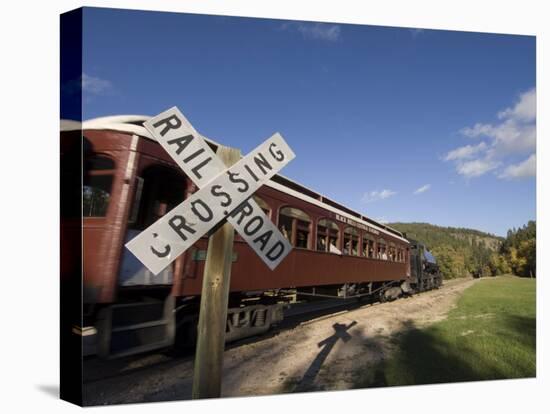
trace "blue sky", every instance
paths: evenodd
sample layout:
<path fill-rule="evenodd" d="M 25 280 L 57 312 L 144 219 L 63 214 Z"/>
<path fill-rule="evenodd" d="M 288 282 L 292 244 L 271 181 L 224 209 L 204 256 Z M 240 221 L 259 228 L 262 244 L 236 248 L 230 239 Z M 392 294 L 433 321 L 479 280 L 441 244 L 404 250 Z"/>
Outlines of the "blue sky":
<path fill-rule="evenodd" d="M 535 37 L 524 36 L 259 19 L 86 8 L 84 15 L 84 56 L 83 63 L 84 119 L 117 114 L 156 114 L 176 104 L 199 132 L 246 153 L 275 132 L 280 132 L 298 156 L 281 173 L 377 220 L 406 222 L 419 221 L 448 226 L 470 227 L 500 235 L 535 218 Z"/>

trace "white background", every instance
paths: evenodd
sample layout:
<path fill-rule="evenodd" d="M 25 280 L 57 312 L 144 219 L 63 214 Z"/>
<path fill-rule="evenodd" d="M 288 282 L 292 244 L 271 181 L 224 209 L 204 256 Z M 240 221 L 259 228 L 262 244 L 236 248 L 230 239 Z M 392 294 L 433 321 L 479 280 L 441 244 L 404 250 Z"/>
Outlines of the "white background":
<path fill-rule="evenodd" d="M 59 68 L 59 14 L 82 5 L 78 1 L 38 2 L 8 0 L 2 4 L 0 32 L 2 129 L 1 141 L 1 245 L 0 370 L 1 386 L 0 409 L 4 412 L 70 412 L 78 408 L 57 399 L 59 367 L 58 344 L 59 188 L 58 184 Z M 261 409 L 261 413 L 304 412 L 424 412 L 428 413 L 501 412 L 511 413 L 542 412 L 550 389 L 548 355 L 548 305 L 541 299 L 548 294 L 548 261 L 544 253 L 548 247 L 548 203 L 544 200 L 548 193 L 542 186 L 548 175 L 548 146 L 545 139 L 548 135 L 549 14 L 544 8 L 545 1 L 418 1 L 377 1 L 376 5 L 342 0 L 321 2 L 232 0 L 218 1 L 134 1 L 87 1 L 85 5 L 293 19 L 537 35 L 538 160 L 537 187 L 538 234 L 537 379 L 375 389 L 356 391 L 301 394 L 281 396 L 131 405 L 88 409 L 94 412 L 99 409 L 117 412 L 208 412 L 244 412 Z"/>

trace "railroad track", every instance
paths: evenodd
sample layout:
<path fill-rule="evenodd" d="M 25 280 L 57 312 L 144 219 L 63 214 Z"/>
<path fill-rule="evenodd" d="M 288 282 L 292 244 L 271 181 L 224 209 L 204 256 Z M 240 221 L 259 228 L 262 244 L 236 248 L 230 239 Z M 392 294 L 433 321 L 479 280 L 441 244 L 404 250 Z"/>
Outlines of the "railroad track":
<path fill-rule="evenodd" d="M 361 300 L 353 299 L 328 299 L 311 302 L 296 303 L 284 309 L 284 318 L 282 322 L 274 326 L 267 332 L 263 334 L 238 340 L 226 345 L 226 350 L 262 341 L 277 335 L 281 332 L 294 328 L 300 325 L 312 323 L 343 313 L 370 306 L 376 306 L 382 302 L 365 299 Z M 84 359 L 84 384 L 89 384 L 108 379 L 121 377 L 146 370 L 152 367 L 160 368 L 164 365 L 172 364 L 176 360 L 182 362 L 190 362 L 194 357 L 194 352 L 190 350 L 183 351 L 179 350 L 166 350 L 108 360 L 103 360 L 94 356 Z M 399 300 L 406 300 L 405 297 Z"/>

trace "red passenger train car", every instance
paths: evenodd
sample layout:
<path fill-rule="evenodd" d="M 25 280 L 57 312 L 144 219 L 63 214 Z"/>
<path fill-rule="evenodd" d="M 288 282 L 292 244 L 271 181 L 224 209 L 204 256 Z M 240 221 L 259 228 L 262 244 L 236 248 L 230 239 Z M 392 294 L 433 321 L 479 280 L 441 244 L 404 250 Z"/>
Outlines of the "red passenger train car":
<path fill-rule="evenodd" d="M 87 121 L 82 124 L 62 120 L 61 135 L 62 180 L 74 180 L 81 172 L 72 170 L 64 160 L 70 157 L 76 143 L 83 139 L 82 216 L 79 220 L 62 219 L 62 244 L 71 244 L 71 230 L 82 226 L 83 320 L 74 330 L 83 336 L 85 353 L 98 353 L 103 356 L 121 356 L 192 341 L 198 312 L 207 244 L 205 236 L 158 275 L 152 275 L 123 245 L 198 189 L 142 125 L 147 116 L 112 116 Z M 239 236 L 235 235 L 226 339 L 233 340 L 265 331 L 272 324 L 282 319 L 284 302 L 298 298 L 321 296 L 345 298 L 377 295 L 383 299 L 392 288 L 408 289 L 416 281 L 411 277 L 410 254 L 411 245 L 402 233 L 375 221 L 281 175 L 276 175 L 253 197 L 294 247 L 292 253 L 272 272 Z M 62 277 L 67 278 L 78 264 L 65 257 L 62 261 Z M 205 138 L 215 151 L 218 143 Z"/>

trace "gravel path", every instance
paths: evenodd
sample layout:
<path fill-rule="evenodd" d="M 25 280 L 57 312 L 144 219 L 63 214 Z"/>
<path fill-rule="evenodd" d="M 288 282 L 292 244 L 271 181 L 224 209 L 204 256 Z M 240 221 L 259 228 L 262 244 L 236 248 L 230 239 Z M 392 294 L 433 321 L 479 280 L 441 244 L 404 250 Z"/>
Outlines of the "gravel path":
<path fill-rule="evenodd" d="M 393 351 L 392 336 L 404 330 L 427 325 L 445 318 L 464 290 L 477 281 L 472 279 L 461 279 L 447 282 L 441 289 L 388 303 L 377 304 L 335 314 L 307 322 L 256 341 L 227 349 L 224 355 L 224 371 L 222 395 L 226 397 L 261 395 L 319 390 L 340 390 L 353 388 L 357 378 L 367 369 L 389 355 Z M 87 405 L 93 405 L 183 399 L 191 397 L 193 358 L 171 358 L 162 354 L 153 354 L 136 360 L 112 361 L 110 365 L 116 366 L 116 375 L 97 381 L 92 381 L 84 385 L 84 399 Z M 85 364 L 83 369 L 93 371 L 99 362 L 91 361 Z"/>

